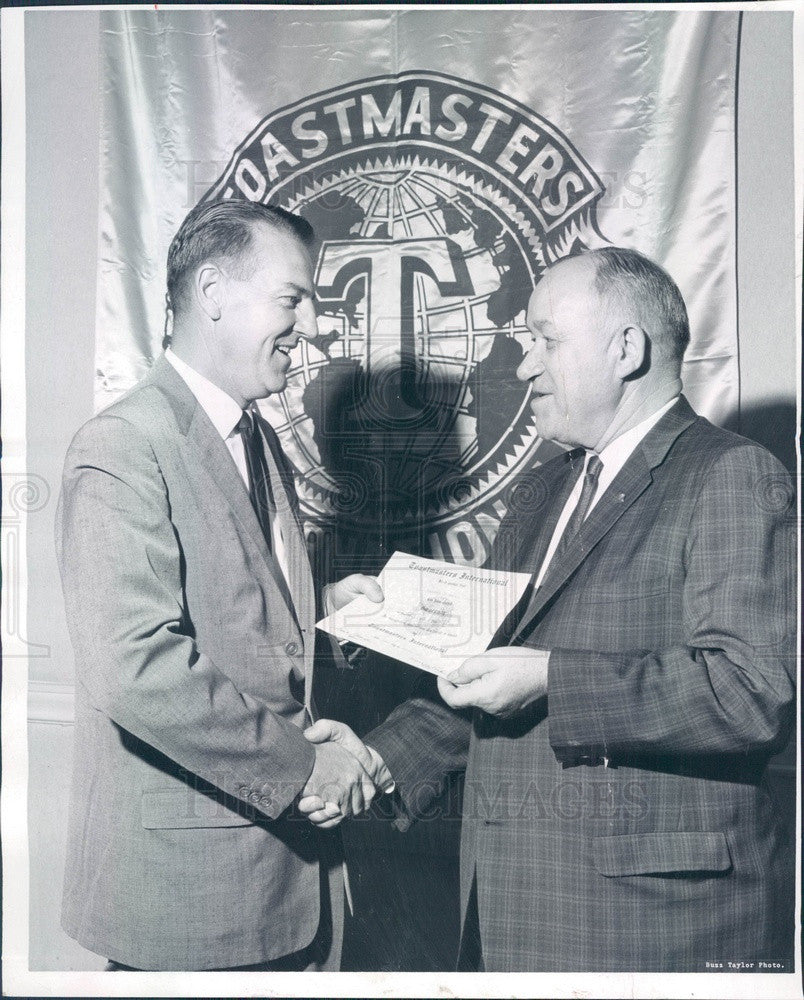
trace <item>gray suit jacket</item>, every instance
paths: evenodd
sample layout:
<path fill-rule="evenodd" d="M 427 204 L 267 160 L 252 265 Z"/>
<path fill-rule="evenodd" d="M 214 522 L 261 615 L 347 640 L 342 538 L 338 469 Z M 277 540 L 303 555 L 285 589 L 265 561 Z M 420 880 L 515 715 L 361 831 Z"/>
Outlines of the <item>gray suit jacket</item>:
<path fill-rule="evenodd" d="M 554 560 L 524 615 L 509 622 L 494 644 L 519 644 L 551 650 L 547 698 L 512 720 L 455 713 L 441 702 L 423 698 L 406 703 L 366 739 L 383 754 L 410 814 L 425 812 L 448 774 L 466 768 L 461 858 L 464 902 L 475 877 L 485 966 L 491 971 L 707 971 L 707 961 L 773 961 L 789 957 L 792 949 L 792 911 L 779 906 L 792 873 L 785 868 L 776 813 L 767 783 L 765 763 L 786 741 L 793 717 L 795 675 L 795 518 L 791 512 L 789 476 L 767 451 L 696 416 L 683 398 L 650 430 L 559 559 Z M 537 572 L 580 463 L 568 453 L 523 476 L 494 546 L 492 567 Z"/>
<path fill-rule="evenodd" d="M 318 831 L 288 809 L 311 773 L 315 753 L 301 731 L 309 723 L 316 613 L 313 585 L 290 479 L 266 450 L 288 552 L 290 593 L 267 548 L 245 487 L 226 446 L 186 385 L 163 357 L 137 387 L 78 431 L 67 456 L 57 518 L 57 546 L 77 671 L 75 754 L 63 919 L 66 930 L 87 948 L 128 965 L 146 969 L 202 969 L 256 963 L 298 951 L 312 940 L 319 922 L 319 858 L 338 837 Z"/>

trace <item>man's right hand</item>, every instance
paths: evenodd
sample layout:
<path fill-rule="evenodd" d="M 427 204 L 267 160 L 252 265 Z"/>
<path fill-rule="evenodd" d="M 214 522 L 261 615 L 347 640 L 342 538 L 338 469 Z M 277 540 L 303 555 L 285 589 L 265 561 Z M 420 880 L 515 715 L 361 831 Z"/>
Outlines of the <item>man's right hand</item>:
<path fill-rule="evenodd" d="M 328 741 L 315 745 L 316 756 L 313 769 L 299 797 L 299 810 L 317 826 L 326 829 L 336 826 L 346 817 L 359 814 L 368 809 L 376 791 L 374 782 L 357 758 L 338 742 Z"/>
<path fill-rule="evenodd" d="M 322 718 L 304 732 L 305 738 L 319 747 L 328 746 L 336 746 L 348 752 L 359 764 L 372 783 L 372 795 L 365 803 L 366 810 L 377 789 L 390 790 L 393 786 L 393 780 L 384 762 L 377 751 L 365 745 L 349 726 L 344 723 Z M 345 817 L 337 805 L 323 797 L 312 794 L 307 794 L 304 790 L 299 801 L 299 809 L 314 824 L 326 828 L 336 825 Z"/>

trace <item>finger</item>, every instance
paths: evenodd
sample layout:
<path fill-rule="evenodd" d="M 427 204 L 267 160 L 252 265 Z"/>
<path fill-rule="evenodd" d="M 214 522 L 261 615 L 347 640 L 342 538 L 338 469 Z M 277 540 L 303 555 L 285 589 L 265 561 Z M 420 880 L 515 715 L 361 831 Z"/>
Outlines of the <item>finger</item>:
<path fill-rule="evenodd" d="M 316 795 L 309 795 L 299 800 L 298 805 L 300 813 L 310 820 L 315 813 L 327 819 L 342 815 L 339 807 L 336 803 L 329 801 L 326 802 Z"/>
<path fill-rule="evenodd" d="M 329 817 L 325 812 L 318 812 L 307 817 L 310 822 L 319 829 L 329 829 L 334 827 L 341 823 L 344 817 L 340 814 L 336 817 Z"/>
<path fill-rule="evenodd" d="M 456 689 L 456 685 L 452 684 L 449 680 L 442 676 L 437 676 L 437 685 L 439 692 L 444 699 Z"/>
<path fill-rule="evenodd" d="M 319 798 L 320 806 L 309 811 L 309 817 L 316 815 L 323 819 L 331 819 L 339 816 L 342 818 L 343 814 L 339 806 L 335 803 L 331 801 L 322 802 Z"/>
<path fill-rule="evenodd" d="M 332 786 L 327 796 L 327 800 L 337 804 L 342 817 L 345 818 L 352 814 L 352 787 L 346 775 L 342 774 L 338 781 L 337 785 Z"/>
<path fill-rule="evenodd" d="M 357 777 L 351 789 L 351 806 L 353 815 L 359 815 L 368 809 L 375 795 L 376 787 L 370 777 L 361 769 L 360 773 Z"/>
<path fill-rule="evenodd" d="M 364 810 L 368 810 L 377 793 L 377 786 L 372 782 L 364 782 L 363 785 Z"/>
<path fill-rule="evenodd" d="M 384 594 L 376 578 L 364 575 L 359 575 L 355 581 L 355 588 L 357 592 L 362 594 L 375 603 L 380 603 L 384 601 Z"/>
<path fill-rule="evenodd" d="M 376 787 L 372 782 L 365 780 L 359 781 L 360 799 L 352 815 L 359 815 L 369 809 L 372 801 L 376 793 Z"/>
<path fill-rule="evenodd" d="M 439 693 L 446 703 L 455 709 L 478 706 L 481 691 L 477 681 L 467 684 L 455 686 L 439 677 L 438 682 Z"/>
<path fill-rule="evenodd" d="M 310 796 L 315 795 L 322 804 L 320 808 L 330 811 L 334 816 L 335 810 L 345 813 L 344 802 L 344 793 L 348 791 L 343 780 L 336 779 L 318 783 L 314 791 L 307 792 Z"/>
<path fill-rule="evenodd" d="M 455 708 L 460 707 L 458 703 L 460 700 L 460 688 L 443 678 L 439 677 L 437 682 L 438 690 L 443 700 L 451 707 Z"/>
<path fill-rule="evenodd" d="M 360 815 L 364 810 L 363 783 L 359 778 L 353 782 L 350 788 L 349 803 L 350 815 Z"/>
<path fill-rule="evenodd" d="M 320 719 L 315 723 L 306 729 L 303 734 L 307 740 L 313 743 L 320 743 L 329 741 L 336 738 L 337 732 L 337 724 L 332 720 L 324 719 Z"/>
<path fill-rule="evenodd" d="M 319 826 L 330 819 L 327 814 L 322 811 L 316 811 L 307 815 L 308 821 L 314 825 Z"/>
<path fill-rule="evenodd" d="M 457 670 L 448 675 L 448 680 L 454 684 L 466 684 L 478 679 L 494 669 L 488 658 L 478 656 L 469 658 L 464 661 Z"/>
<path fill-rule="evenodd" d="M 306 815 L 311 813 L 314 811 L 323 809 L 325 805 L 324 801 L 317 795 L 308 795 L 301 798 L 298 802 L 299 811 Z"/>

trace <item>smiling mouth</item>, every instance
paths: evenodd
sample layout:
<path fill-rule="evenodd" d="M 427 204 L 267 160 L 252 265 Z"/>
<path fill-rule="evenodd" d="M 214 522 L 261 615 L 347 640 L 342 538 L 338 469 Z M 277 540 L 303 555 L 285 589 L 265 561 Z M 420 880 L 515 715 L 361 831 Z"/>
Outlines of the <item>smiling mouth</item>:
<path fill-rule="evenodd" d="M 289 357 L 292 350 L 297 346 L 297 342 L 293 343 L 276 344 L 275 349 L 287 357 Z"/>

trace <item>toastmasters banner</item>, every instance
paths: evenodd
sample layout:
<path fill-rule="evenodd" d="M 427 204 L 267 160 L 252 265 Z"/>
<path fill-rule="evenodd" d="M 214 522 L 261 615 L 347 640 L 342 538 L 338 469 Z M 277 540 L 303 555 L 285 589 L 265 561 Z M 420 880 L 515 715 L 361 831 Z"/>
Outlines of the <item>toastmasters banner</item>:
<path fill-rule="evenodd" d="M 738 406 L 738 379 L 734 231 L 735 74 L 740 16 L 734 12 L 421 10 L 121 11 L 101 14 L 103 102 L 96 402 L 101 407 L 142 375 L 160 347 L 163 326 L 164 262 L 169 240 L 190 207 L 201 199 L 252 199 L 297 210 L 314 225 L 320 337 L 297 346 L 287 390 L 263 405 L 293 463 L 311 538 L 350 568 L 398 548 L 474 565 L 484 562 L 518 472 L 552 452 L 534 433 L 525 388 L 513 375 L 529 341 L 524 321 L 527 298 L 546 267 L 567 254 L 608 243 L 634 246 L 661 261 L 676 278 L 689 305 L 694 338 L 683 369 L 686 390 L 696 408 L 722 423 Z"/>

